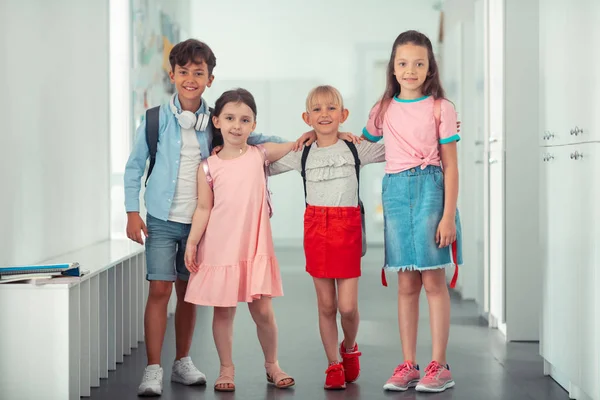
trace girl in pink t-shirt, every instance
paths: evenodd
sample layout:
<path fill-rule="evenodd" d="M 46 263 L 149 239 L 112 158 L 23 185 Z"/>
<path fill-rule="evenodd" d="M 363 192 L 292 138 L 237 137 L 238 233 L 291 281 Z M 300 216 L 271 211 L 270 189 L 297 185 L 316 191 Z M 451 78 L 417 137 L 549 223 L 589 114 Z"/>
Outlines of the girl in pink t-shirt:
<path fill-rule="evenodd" d="M 385 270 L 398 271 L 398 317 L 404 359 L 384 386 L 386 390 L 403 391 L 415 386 L 417 391 L 440 392 L 455 385 L 445 358 L 449 332 L 450 300 L 445 277 L 445 268 L 462 264 L 460 221 L 456 205 L 458 193 L 457 142 L 457 116 L 452 104 L 445 99 L 430 41 L 425 35 L 415 31 L 408 31 L 399 35 L 394 43 L 387 71 L 387 84 L 385 93 L 371 111 L 362 136 L 373 142 L 385 137 L 386 173 L 382 185 L 385 233 Z M 426 291 L 429 304 L 433 350 L 433 357 L 422 378 L 416 360 L 416 344 L 420 293 L 423 286 Z M 456 283 L 456 270 L 451 287 Z"/>

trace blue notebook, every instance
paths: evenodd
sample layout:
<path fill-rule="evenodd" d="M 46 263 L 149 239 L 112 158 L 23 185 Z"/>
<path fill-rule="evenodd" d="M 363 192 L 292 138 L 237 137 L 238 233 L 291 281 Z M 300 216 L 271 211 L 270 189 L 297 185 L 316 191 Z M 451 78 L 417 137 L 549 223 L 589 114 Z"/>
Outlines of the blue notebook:
<path fill-rule="evenodd" d="M 75 262 L 75 263 L 52 264 L 34 265 L 0 267 L 0 276 L 20 275 L 27 274 L 52 273 L 60 272 L 62 275 L 69 276 L 80 276 L 79 263 Z"/>

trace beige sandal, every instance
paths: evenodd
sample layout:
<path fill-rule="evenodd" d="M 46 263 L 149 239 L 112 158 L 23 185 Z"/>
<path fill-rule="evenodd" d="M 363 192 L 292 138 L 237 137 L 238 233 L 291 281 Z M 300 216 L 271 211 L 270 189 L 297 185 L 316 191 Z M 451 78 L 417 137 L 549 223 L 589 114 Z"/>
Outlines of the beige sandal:
<path fill-rule="evenodd" d="M 214 390 L 221 392 L 231 392 L 235 391 L 234 376 L 235 372 L 233 364 L 232 366 L 220 366 L 220 373 L 214 385 Z M 223 387 L 219 387 L 219 385 L 231 385 L 230 387 L 228 386 Z"/>
<path fill-rule="evenodd" d="M 295 380 L 290 376 L 281 370 L 277 361 L 272 363 L 265 362 L 266 376 L 268 383 L 273 384 L 276 388 L 283 389 L 288 388 L 295 385 Z M 291 380 L 287 383 L 284 383 L 285 380 Z"/>

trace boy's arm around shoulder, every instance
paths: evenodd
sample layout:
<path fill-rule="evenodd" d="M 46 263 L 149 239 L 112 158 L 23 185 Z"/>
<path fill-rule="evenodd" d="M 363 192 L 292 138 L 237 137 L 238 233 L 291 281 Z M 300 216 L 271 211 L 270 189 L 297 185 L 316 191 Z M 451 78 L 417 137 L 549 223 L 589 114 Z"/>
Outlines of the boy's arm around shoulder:
<path fill-rule="evenodd" d="M 261 133 L 253 132 L 252 132 L 248 138 L 247 142 L 251 145 L 256 145 L 268 143 L 283 143 L 287 142 L 286 140 L 280 137 L 276 136 L 268 136 Z"/>
<path fill-rule="evenodd" d="M 252 132 L 248 139 L 247 143 L 251 145 L 258 145 L 268 143 L 287 143 L 287 140 L 276 136 L 267 136 L 260 133 Z M 316 134 L 313 129 L 309 131 L 304 133 L 297 139 L 292 147 L 292 151 L 297 151 L 301 149 L 303 145 L 311 145 L 316 139 Z"/>
<path fill-rule="evenodd" d="M 146 163 L 149 156 L 148 146 L 146 140 L 146 123 L 145 121 L 138 127 L 131 152 L 125 167 L 124 176 L 125 206 L 127 212 L 139 212 L 140 208 L 140 204 L 139 195 L 141 187 L 141 178 L 143 177 L 146 167 Z"/>

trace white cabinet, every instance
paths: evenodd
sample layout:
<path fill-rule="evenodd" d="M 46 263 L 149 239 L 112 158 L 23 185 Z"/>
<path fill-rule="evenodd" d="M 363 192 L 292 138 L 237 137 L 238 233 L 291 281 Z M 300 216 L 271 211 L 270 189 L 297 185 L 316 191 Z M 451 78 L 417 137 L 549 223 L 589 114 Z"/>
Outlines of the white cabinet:
<path fill-rule="evenodd" d="M 598 161 L 600 153 L 600 143 L 585 143 L 562 146 L 540 148 L 540 155 L 543 181 L 540 187 L 543 206 L 540 210 L 542 247 L 544 254 L 542 335 L 540 350 L 545 362 L 545 372 L 550 375 L 569 392 L 573 399 L 600 399 L 598 379 L 600 357 L 599 302 L 598 289 L 600 275 L 597 271 L 598 260 L 594 244 L 600 229 L 596 228 L 598 213 L 595 208 L 597 202 L 595 194 L 598 188 L 594 177 L 600 176 L 600 165 Z"/>
<path fill-rule="evenodd" d="M 600 174 L 600 170 L 598 161 L 600 154 L 600 142 L 573 146 L 573 151 L 569 154 L 574 157 L 568 161 L 572 164 L 576 164 L 575 171 L 576 175 L 574 192 L 576 197 L 573 202 L 574 219 L 578 221 L 575 232 L 575 252 L 579 269 L 578 300 L 577 308 L 579 333 L 577 341 L 579 342 L 578 357 L 579 386 L 583 395 L 593 399 L 600 399 L 600 387 L 599 383 L 600 371 L 600 306 L 597 293 L 600 288 L 598 265 L 599 261 L 595 254 L 595 247 L 600 229 L 596 229 L 599 215 L 596 209 L 598 202 L 596 192 L 599 186 L 596 182 Z"/>
<path fill-rule="evenodd" d="M 600 298 L 598 294 L 600 286 L 600 253 L 596 244 L 600 230 L 597 226 L 600 216 L 597 205 L 600 192 L 600 119 L 597 115 L 600 81 L 597 75 L 585 72 L 599 57 L 594 50 L 600 42 L 600 30 L 594 22 L 600 18 L 600 3 L 592 0 L 540 0 L 540 128 L 539 139 L 540 149 L 541 171 L 540 193 L 541 199 L 540 230 L 544 263 L 542 329 L 540 350 L 545 362 L 545 371 L 564 387 L 574 399 L 600 399 Z"/>
<path fill-rule="evenodd" d="M 600 252 L 597 243 L 600 233 L 598 203 L 600 192 L 600 118 L 597 112 L 599 99 L 600 80 L 596 74 L 587 72 L 600 58 L 595 50 L 600 42 L 600 29 L 596 23 L 600 18 L 600 2 L 593 0 L 540 0 L 540 126 L 539 139 L 541 167 L 540 193 L 541 197 L 540 228 L 544 264 L 542 330 L 540 350 L 545 362 L 545 373 L 550 375 L 569 392 L 570 398 L 600 400 Z"/>
<path fill-rule="evenodd" d="M 545 180 L 545 192 L 540 194 L 545 203 L 545 214 L 540 216 L 545 220 L 545 231 L 540 232 L 545 250 L 545 267 L 543 275 L 543 300 L 541 352 L 546 361 L 555 368 L 552 374 L 562 386 L 568 387 L 568 382 L 573 380 L 578 369 L 576 348 L 568 349 L 569 343 L 576 344 L 578 320 L 577 306 L 578 300 L 578 274 L 574 273 L 579 263 L 573 250 L 577 245 L 578 238 L 576 234 L 580 222 L 573 212 L 578 195 L 575 190 L 578 185 L 576 179 L 577 165 L 570 159 L 571 147 L 541 148 L 542 169 Z"/>
<path fill-rule="evenodd" d="M 571 139 L 569 134 L 568 121 L 564 118 L 569 99 L 565 92 L 565 84 L 567 80 L 569 63 L 560 61 L 563 57 L 558 57 L 557 48 L 565 49 L 569 44 L 569 39 L 567 31 L 567 19 L 570 6 L 566 0 L 539 0 L 540 46 L 540 81 L 554 84 L 540 85 L 540 106 L 541 118 L 545 123 L 543 133 L 540 137 L 540 145 L 568 144 Z M 557 108 L 562 112 L 556 112 Z"/>
<path fill-rule="evenodd" d="M 540 80 L 547 83 L 540 88 L 540 98 L 542 118 L 547 124 L 539 136 L 540 145 L 554 145 L 571 144 L 596 140 L 600 140 L 598 133 L 592 129 L 592 117 L 596 108 L 592 100 L 595 86 L 591 85 L 594 74 L 588 72 L 594 63 L 595 46 L 598 16 L 598 5 L 596 0 L 539 0 L 540 12 Z"/>

